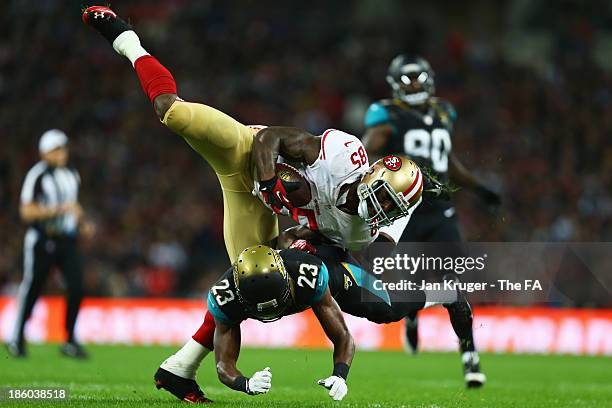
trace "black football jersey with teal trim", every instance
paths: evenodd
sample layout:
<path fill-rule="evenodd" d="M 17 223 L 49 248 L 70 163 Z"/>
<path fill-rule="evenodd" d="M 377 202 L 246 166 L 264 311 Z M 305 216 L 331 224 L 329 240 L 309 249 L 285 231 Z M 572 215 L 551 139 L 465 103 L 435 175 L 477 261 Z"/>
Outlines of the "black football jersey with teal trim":
<path fill-rule="evenodd" d="M 366 128 L 382 124 L 390 124 L 394 132 L 383 149 L 385 154 L 406 154 L 419 165 L 424 165 L 433 170 L 434 174 L 442 181 L 448 181 L 448 157 L 452 147 L 451 136 L 456 115 L 455 111 L 450 103 L 437 99 L 432 99 L 429 103 L 429 110 L 423 113 L 395 99 L 386 99 L 373 103 L 369 108 L 365 117 L 365 124 Z"/>
<path fill-rule="evenodd" d="M 450 103 L 433 97 L 428 103 L 429 109 L 424 113 L 411 107 L 406 104 L 395 99 L 386 99 L 373 103 L 369 108 L 365 117 L 365 124 L 366 128 L 382 124 L 388 124 L 392 126 L 393 132 L 383 149 L 384 154 L 405 154 L 422 167 L 426 167 L 432 170 L 433 175 L 441 182 L 448 182 L 448 171 L 449 157 L 452 147 L 451 137 L 456 114 L 455 110 Z M 448 208 L 451 204 L 442 200 L 434 203 L 423 203 L 420 207 L 427 207 L 431 205 L 437 208 L 443 207 Z"/>
<path fill-rule="evenodd" d="M 321 300 L 328 286 L 329 276 L 326 265 L 318 258 L 304 252 L 292 249 L 286 249 L 279 252 L 289 276 L 293 288 L 292 293 L 293 302 L 284 315 L 295 314 L 307 309 Z M 233 268 L 229 268 L 210 290 L 207 297 L 208 309 L 217 321 L 230 325 L 238 324 L 250 317 L 238 299 L 235 282 L 233 278 Z"/>

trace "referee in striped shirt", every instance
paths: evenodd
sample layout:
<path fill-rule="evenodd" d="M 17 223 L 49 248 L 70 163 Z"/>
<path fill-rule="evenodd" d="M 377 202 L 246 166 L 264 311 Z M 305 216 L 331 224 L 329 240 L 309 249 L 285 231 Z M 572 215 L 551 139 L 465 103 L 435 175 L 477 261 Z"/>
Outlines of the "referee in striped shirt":
<path fill-rule="evenodd" d="M 80 178 L 77 170 L 67 167 L 68 153 L 68 139 L 65 133 L 53 128 L 42 135 L 39 142 L 39 151 L 41 160 L 30 169 L 25 178 L 21 194 L 20 215 L 22 220 L 28 226 L 24 241 L 23 256 L 23 280 L 19 288 L 17 305 L 18 309 L 13 339 L 8 345 L 8 352 L 17 358 L 26 356 L 24 327 L 41 292 L 49 274 L 54 267 L 59 268 L 63 274 L 67 291 L 67 299 L 65 325 L 67 340 L 60 349 L 63 354 L 70 357 L 84 358 L 88 355 L 75 339 L 74 330 L 78 312 L 83 295 L 83 281 L 82 258 L 77 244 L 77 240 L 83 214 L 83 210 L 78 201 Z"/>

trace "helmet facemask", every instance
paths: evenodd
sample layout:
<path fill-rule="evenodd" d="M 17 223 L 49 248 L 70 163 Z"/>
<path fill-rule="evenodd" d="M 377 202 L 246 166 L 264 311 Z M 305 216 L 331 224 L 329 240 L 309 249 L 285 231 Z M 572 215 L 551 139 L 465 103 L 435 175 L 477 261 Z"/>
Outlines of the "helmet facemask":
<path fill-rule="evenodd" d="M 435 92 L 434 73 L 427 61 L 419 57 L 412 59 L 400 55 L 392 61 L 386 80 L 392 88 L 393 96 L 398 99 L 412 106 L 424 104 Z"/>
<path fill-rule="evenodd" d="M 290 297 L 291 297 L 289 288 L 287 287 L 283 294 L 278 298 L 274 298 L 268 301 L 255 303 L 250 302 L 246 300 L 238 293 L 238 297 L 250 317 L 265 323 L 275 321 L 281 319 L 290 304 Z"/>
<path fill-rule="evenodd" d="M 371 228 L 378 228 L 391 225 L 397 219 L 411 215 L 413 210 L 420 202 L 423 185 L 423 176 L 417 165 L 405 157 L 391 155 L 381 159 L 374 163 L 363 177 L 357 188 L 357 194 L 359 199 L 358 214 Z"/>
<path fill-rule="evenodd" d="M 410 207 L 412 206 L 405 198 L 402 193 L 396 193 L 388 182 L 383 180 L 376 180 L 371 186 L 368 184 L 360 184 L 358 187 L 358 195 L 360 200 L 358 210 L 359 215 L 370 227 L 377 228 L 390 225 L 397 219 L 410 214 Z M 385 209 L 384 203 L 388 200 L 391 200 L 390 208 Z"/>

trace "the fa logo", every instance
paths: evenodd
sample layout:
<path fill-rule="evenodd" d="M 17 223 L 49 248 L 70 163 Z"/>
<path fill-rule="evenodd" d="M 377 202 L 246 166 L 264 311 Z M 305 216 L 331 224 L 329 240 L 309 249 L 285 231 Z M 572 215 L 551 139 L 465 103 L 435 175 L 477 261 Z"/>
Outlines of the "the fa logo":
<path fill-rule="evenodd" d="M 402 164 L 402 163 L 401 159 L 397 156 L 391 155 L 392 156 L 387 156 L 383 159 L 383 163 L 387 169 L 391 170 L 392 171 L 397 171 L 401 168 Z"/>

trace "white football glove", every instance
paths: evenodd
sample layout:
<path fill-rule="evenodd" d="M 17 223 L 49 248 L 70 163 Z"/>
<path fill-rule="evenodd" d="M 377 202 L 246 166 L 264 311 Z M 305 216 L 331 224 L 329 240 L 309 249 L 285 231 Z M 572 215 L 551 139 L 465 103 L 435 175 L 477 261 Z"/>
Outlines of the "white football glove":
<path fill-rule="evenodd" d="M 269 367 L 266 367 L 264 370 L 256 372 L 253 375 L 247 382 L 247 393 L 252 395 L 261 394 L 265 394 L 271 389 L 272 374 Z"/>
<path fill-rule="evenodd" d="M 340 377 L 336 376 L 331 376 L 326 379 L 319 380 L 318 384 L 324 387 L 329 390 L 329 395 L 333 400 L 338 401 L 342 400 L 348 392 L 348 388 L 344 379 Z"/>

